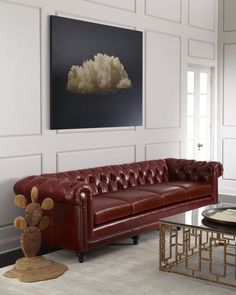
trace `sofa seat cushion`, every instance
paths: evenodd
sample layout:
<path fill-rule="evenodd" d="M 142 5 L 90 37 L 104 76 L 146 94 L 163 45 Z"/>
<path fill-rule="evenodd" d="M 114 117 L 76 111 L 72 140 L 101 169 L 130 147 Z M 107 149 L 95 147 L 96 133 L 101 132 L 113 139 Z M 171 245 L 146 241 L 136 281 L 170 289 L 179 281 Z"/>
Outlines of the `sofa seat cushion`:
<path fill-rule="evenodd" d="M 94 221 L 95 225 L 98 225 L 104 223 L 124 217 L 132 215 L 131 214 L 131 208 L 130 203 L 127 202 L 119 199 L 116 199 L 104 197 L 100 195 L 93 198 L 94 212 Z"/>
<path fill-rule="evenodd" d="M 211 193 L 211 185 L 206 183 L 201 183 L 190 181 L 170 181 L 172 182 L 168 182 L 167 185 L 172 185 L 184 188 L 187 191 L 188 199 L 194 199 L 210 195 Z"/>
<path fill-rule="evenodd" d="M 146 191 L 140 191 L 132 188 L 130 189 L 121 190 L 116 192 L 107 193 L 106 196 L 112 199 L 121 200 L 126 202 L 130 204 L 131 208 L 132 214 L 136 214 L 144 211 L 157 208 L 161 206 L 161 199 L 159 195 L 155 193 Z"/>
<path fill-rule="evenodd" d="M 176 203 L 187 200 L 187 193 L 186 189 L 183 188 L 178 186 L 171 186 L 166 183 L 159 183 L 157 184 L 153 184 L 143 185 L 135 187 L 135 189 L 142 191 L 147 191 L 155 193 L 161 196 L 161 205 L 163 206 L 168 205 L 174 203 Z"/>

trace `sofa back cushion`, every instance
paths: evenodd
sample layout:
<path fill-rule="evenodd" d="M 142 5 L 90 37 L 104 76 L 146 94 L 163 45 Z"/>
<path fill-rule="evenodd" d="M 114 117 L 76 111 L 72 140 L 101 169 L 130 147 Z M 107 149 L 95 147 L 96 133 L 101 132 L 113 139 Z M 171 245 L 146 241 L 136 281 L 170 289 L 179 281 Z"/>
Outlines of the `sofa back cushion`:
<path fill-rule="evenodd" d="M 53 177 L 60 179 L 67 179 L 73 182 L 84 182 L 90 185 L 91 190 L 92 188 L 92 194 L 95 195 L 104 193 L 109 192 L 113 192 L 118 190 L 145 184 L 152 183 L 160 183 L 169 181 L 169 175 L 166 162 L 165 160 L 152 160 L 150 161 L 137 162 L 129 164 L 107 166 L 95 168 L 79 170 L 58 173 L 52 174 L 44 174 L 44 176 Z"/>

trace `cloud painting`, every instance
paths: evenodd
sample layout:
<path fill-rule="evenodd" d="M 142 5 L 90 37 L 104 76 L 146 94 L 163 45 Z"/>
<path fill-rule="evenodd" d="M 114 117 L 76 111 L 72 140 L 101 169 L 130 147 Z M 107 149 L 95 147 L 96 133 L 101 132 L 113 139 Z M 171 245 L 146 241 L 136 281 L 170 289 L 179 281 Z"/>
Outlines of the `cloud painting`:
<path fill-rule="evenodd" d="M 104 54 L 99 53 L 94 56 L 94 58 L 83 62 L 82 66 L 77 66 L 73 65 L 68 73 L 68 77 L 67 90 L 75 93 L 84 94 L 88 94 L 115 93 L 122 89 L 131 88 L 132 84 L 124 67 L 120 61 L 118 57 L 111 56 Z"/>
<path fill-rule="evenodd" d="M 108 128 L 113 127 L 138 126 L 142 125 L 142 92 L 143 77 L 142 70 L 143 60 L 142 43 L 143 37 L 140 31 L 89 22 L 56 16 L 50 16 L 50 129 L 57 129 Z"/>

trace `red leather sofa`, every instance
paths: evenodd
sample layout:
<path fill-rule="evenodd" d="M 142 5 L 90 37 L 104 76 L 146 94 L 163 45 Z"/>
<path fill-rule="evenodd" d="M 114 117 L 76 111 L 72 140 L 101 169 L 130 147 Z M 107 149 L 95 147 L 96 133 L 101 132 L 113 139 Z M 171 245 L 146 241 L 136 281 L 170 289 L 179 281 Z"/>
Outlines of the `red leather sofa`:
<path fill-rule="evenodd" d="M 222 176 L 223 168 L 219 162 L 208 162 L 170 158 L 163 160 L 156 160 L 109 166 L 34 176 L 30 176 L 18 181 L 14 186 L 15 194 L 23 194 L 29 198 L 32 186 L 37 186 L 39 190 L 39 198 L 52 197 L 55 203 L 54 209 L 50 211 L 51 224 L 43 233 L 43 240 L 45 244 L 76 251 L 81 263 L 83 259 L 83 254 L 88 250 L 100 245 L 109 243 L 122 238 L 133 237 L 135 244 L 139 234 L 158 228 L 158 219 L 216 202 L 218 202 L 218 177 Z"/>

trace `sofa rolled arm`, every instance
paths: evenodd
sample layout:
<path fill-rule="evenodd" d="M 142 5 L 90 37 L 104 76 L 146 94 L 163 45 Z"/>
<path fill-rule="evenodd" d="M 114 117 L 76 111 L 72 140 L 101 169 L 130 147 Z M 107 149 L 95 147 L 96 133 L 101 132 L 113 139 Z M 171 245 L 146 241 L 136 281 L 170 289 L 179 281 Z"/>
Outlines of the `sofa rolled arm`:
<path fill-rule="evenodd" d="M 39 201 L 41 201 L 45 198 L 50 197 L 57 203 L 64 203 L 68 204 L 81 205 L 88 199 L 92 196 L 90 185 L 83 182 L 73 181 L 66 179 L 59 179 L 51 177 L 43 176 L 30 176 L 18 181 L 14 186 L 14 190 L 16 194 L 21 194 L 25 195 L 28 200 L 30 200 L 30 195 L 32 187 L 37 186 L 39 193 Z"/>
<path fill-rule="evenodd" d="M 83 251 L 87 248 L 88 232 L 88 228 L 90 228 L 93 221 L 93 205 L 92 198 L 93 198 L 91 186 L 81 181 L 74 181 L 67 179 L 59 179 L 55 177 L 51 177 L 44 175 L 37 176 L 30 176 L 20 180 L 15 184 L 14 188 L 15 194 L 23 194 L 29 202 L 31 199 L 31 190 L 35 185 L 38 189 L 39 195 L 38 201 L 41 203 L 43 199 L 49 197 L 53 199 L 55 203 L 54 209 L 50 212 L 52 220 L 54 220 L 49 227 L 45 230 L 43 235 L 44 243 L 51 245 L 55 244 L 60 247 L 68 247 L 68 249 Z M 65 233 L 68 227 L 70 229 L 66 235 Z M 74 223 L 74 218 L 77 218 L 77 223 Z M 64 227 L 64 231 L 60 229 Z"/>
<path fill-rule="evenodd" d="M 168 158 L 166 161 L 168 168 L 169 176 L 170 180 L 188 180 L 197 182 L 201 182 L 211 184 L 211 195 L 215 203 L 219 202 L 218 201 L 218 177 L 222 176 L 223 172 L 223 167 L 220 162 L 206 161 L 200 161 L 180 159 Z"/>

